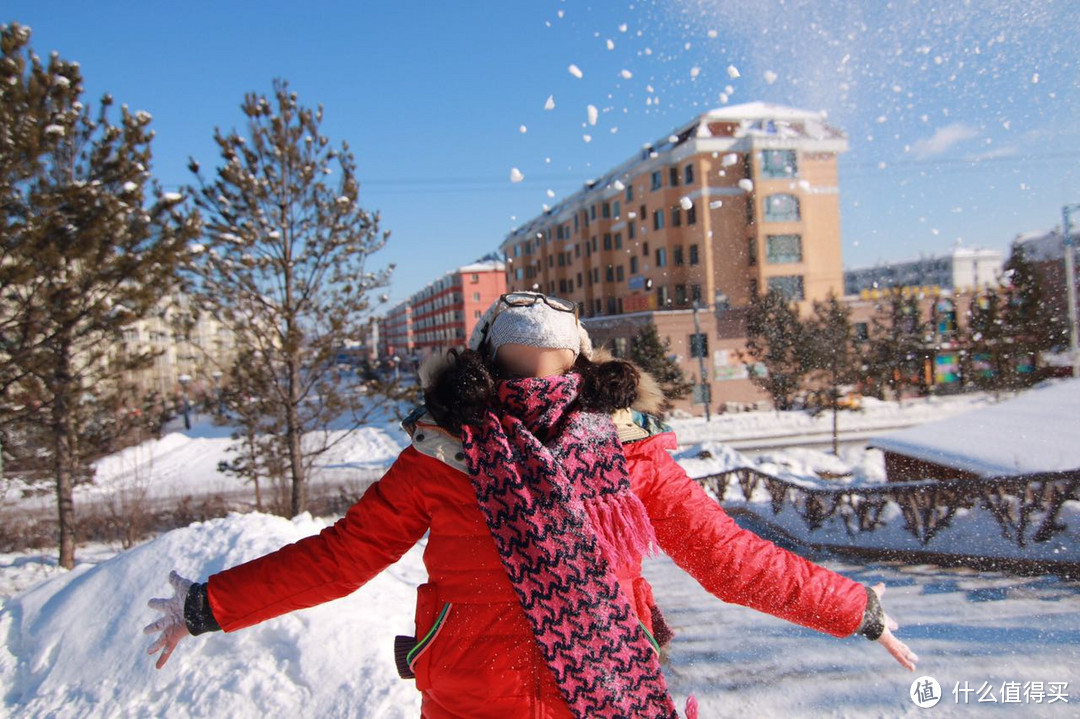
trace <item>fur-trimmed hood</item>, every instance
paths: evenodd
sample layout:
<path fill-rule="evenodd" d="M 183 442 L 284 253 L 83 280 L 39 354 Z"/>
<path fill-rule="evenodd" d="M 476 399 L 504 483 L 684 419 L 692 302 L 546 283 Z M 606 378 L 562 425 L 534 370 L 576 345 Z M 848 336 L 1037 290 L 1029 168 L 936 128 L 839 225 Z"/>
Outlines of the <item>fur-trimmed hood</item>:
<path fill-rule="evenodd" d="M 638 377 L 635 400 L 629 404 L 629 409 L 657 416 L 661 415 L 664 398 L 662 390 L 656 379 L 649 373 L 636 364 L 624 358 L 617 358 L 605 347 L 593 347 L 590 357 L 591 361 L 598 364 L 618 359 L 632 365 L 637 371 Z M 452 361 L 446 352 L 434 352 L 421 363 L 418 371 L 422 390 L 434 386 L 443 372 L 449 368 Z"/>

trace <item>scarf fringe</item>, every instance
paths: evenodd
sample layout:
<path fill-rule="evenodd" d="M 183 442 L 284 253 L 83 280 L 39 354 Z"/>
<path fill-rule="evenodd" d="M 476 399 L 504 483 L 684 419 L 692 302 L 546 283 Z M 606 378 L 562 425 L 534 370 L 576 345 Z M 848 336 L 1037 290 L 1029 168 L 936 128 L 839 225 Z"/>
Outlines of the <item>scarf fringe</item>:
<path fill-rule="evenodd" d="M 637 565 L 643 557 L 655 554 L 658 541 L 646 510 L 639 497 L 632 490 L 589 500 L 584 503 L 586 511 L 602 550 L 614 568 Z"/>

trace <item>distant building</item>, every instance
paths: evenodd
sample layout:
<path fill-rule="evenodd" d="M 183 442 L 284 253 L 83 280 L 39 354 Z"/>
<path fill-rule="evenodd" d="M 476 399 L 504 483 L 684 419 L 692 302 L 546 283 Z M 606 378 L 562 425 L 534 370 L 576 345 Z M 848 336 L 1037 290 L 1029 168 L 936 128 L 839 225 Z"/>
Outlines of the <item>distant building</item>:
<path fill-rule="evenodd" d="M 842 273 L 837 156 L 848 149 L 847 137 L 817 112 L 755 102 L 712 110 L 698 116 L 514 230 L 502 241 L 508 290 L 533 289 L 579 301 L 593 341 L 623 353 L 630 338 L 646 323 L 654 323 L 687 376 L 700 383 L 699 359 L 690 352 L 694 306 L 698 306 L 712 406 L 767 401 L 767 396 L 753 385 L 738 351 L 746 344 L 742 318 L 752 297 L 774 287 L 803 306 L 842 290 Z M 675 406 L 701 415 L 703 409 L 686 399 Z"/>
<path fill-rule="evenodd" d="M 391 359 L 396 357 L 401 361 L 417 362 L 434 352 L 442 352 L 453 347 L 465 348 L 472 331 L 483 312 L 506 290 L 505 263 L 500 259 L 486 258 L 477 262 L 461 266 L 437 279 L 392 308 L 379 321 L 379 354 L 384 358 Z"/>
<path fill-rule="evenodd" d="M 1003 253 L 997 250 L 970 248 L 956 248 L 952 253 L 940 256 L 932 256 L 902 261 L 884 262 L 871 266 L 849 269 L 844 271 L 844 294 L 848 296 L 859 296 L 865 299 L 873 299 L 889 288 L 936 288 L 940 290 L 969 291 L 998 285 L 1003 263 Z"/>

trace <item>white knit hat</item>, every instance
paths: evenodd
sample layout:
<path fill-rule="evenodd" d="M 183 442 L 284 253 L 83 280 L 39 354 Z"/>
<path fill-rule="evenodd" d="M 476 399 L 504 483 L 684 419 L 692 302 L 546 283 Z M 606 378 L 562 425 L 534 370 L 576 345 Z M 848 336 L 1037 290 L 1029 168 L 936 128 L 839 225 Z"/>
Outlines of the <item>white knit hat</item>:
<path fill-rule="evenodd" d="M 586 330 L 573 313 L 555 309 L 542 300 L 528 306 L 501 306 L 497 299 L 485 312 L 476 325 L 470 337 L 469 347 L 477 351 L 486 334 L 493 359 L 500 345 L 512 343 L 548 348 L 567 349 L 574 351 L 576 361 L 577 355 L 582 354 L 591 359 L 592 343 Z M 517 294 L 531 294 L 543 297 L 541 292 L 518 292 Z"/>

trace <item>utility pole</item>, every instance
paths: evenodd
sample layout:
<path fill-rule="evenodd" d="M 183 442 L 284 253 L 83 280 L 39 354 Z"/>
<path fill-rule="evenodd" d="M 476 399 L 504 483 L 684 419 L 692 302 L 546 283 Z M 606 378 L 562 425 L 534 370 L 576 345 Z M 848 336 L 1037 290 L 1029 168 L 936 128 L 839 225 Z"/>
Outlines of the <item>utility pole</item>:
<path fill-rule="evenodd" d="M 698 314 L 701 306 L 701 301 L 695 299 L 693 306 L 693 319 L 699 364 L 700 391 L 705 410 L 705 416 L 707 422 L 711 421 L 710 412 L 711 396 L 710 387 L 706 373 L 706 363 L 705 358 L 707 339 L 701 336 Z"/>
<path fill-rule="evenodd" d="M 1063 206 L 1063 224 L 1062 228 L 1064 244 L 1064 253 L 1069 330 L 1070 336 L 1070 362 L 1074 379 L 1080 377 L 1080 349 L 1078 347 L 1077 307 L 1074 255 L 1070 218 L 1071 212 L 1080 211 L 1080 203 Z"/>

